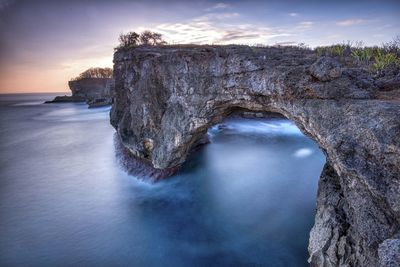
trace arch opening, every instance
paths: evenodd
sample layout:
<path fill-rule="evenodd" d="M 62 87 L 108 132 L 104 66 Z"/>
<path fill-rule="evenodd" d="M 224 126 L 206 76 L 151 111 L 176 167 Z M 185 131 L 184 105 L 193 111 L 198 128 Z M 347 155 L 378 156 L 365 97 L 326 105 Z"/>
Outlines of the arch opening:
<path fill-rule="evenodd" d="M 318 181 L 325 164 L 325 156 L 316 143 L 310 138 L 304 135 L 294 123 L 279 113 L 261 112 L 253 112 L 247 109 L 234 108 L 221 120 L 209 127 L 207 131 L 209 144 L 198 147 L 196 151 L 191 151 L 181 170 L 172 179 L 178 182 L 182 179 L 199 179 L 200 189 L 194 189 L 197 194 L 205 194 L 204 200 L 208 202 L 208 211 L 203 214 L 218 225 L 209 227 L 221 228 L 220 224 L 229 226 L 229 230 L 221 237 L 228 243 L 227 247 L 237 247 L 228 253 L 236 254 L 232 265 L 251 262 L 261 266 L 274 262 L 289 266 L 307 266 L 309 234 L 314 223 L 316 198 Z M 238 251 L 253 251 L 250 256 Z"/>

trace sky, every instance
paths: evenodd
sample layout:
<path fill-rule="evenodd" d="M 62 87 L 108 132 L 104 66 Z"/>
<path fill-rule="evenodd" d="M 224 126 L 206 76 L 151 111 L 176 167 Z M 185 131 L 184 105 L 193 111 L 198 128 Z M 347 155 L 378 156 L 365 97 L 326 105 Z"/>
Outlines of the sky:
<path fill-rule="evenodd" d="M 67 81 L 90 67 L 112 67 L 113 48 L 118 45 L 118 36 L 122 33 L 133 31 L 139 32 L 148 29 L 161 33 L 166 41 L 171 43 L 222 44 L 246 44 L 283 45 L 304 43 L 312 47 L 350 41 L 363 41 L 365 45 L 378 45 L 390 41 L 400 34 L 400 0 L 391 1 L 379 0 L 338 0 L 334 1 L 318 0 L 301 1 L 297 0 L 249 1 L 216 1 L 208 0 L 176 1 L 80 0 L 0 0 L 0 93 L 47 92 L 69 92 Z"/>

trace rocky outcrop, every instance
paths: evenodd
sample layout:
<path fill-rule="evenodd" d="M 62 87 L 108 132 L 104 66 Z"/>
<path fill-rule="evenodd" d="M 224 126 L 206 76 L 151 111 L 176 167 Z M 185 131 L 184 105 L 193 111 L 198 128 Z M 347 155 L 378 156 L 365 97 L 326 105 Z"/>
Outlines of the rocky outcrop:
<path fill-rule="evenodd" d="M 63 96 L 56 96 L 53 100 L 49 101 L 45 101 L 45 103 L 60 103 L 77 102 L 84 102 L 87 100 L 83 97 L 79 96 L 69 96 L 65 95 Z"/>
<path fill-rule="evenodd" d="M 72 92 L 72 96 L 79 96 L 85 98 L 89 102 L 101 102 L 98 100 L 108 101 L 110 104 L 112 97 L 114 84 L 113 79 L 109 78 L 86 78 L 73 81 L 69 81 L 68 84 Z"/>
<path fill-rule="evenodd" d="M 69 81 L 69 87 L 72 93 L 72 96 L 57 96 L 54 100 L 45 102 L 47 103 L 68 102 L 86 102 L 89 106 L 89 108 L 110 105 L 112 104 L 113 95 L 114 91 L 114 80 L 110 78 L 84 78 L 79 80 Z"/>
<path fill-rule="evenodd" d="M 368 72 L 358 68 L 349 68 L 329 57 L 317 58 L 313 51 L 291 48 L 254 48 L 243 46 L 195 46 L 191 47 L 172 46 L 168 47 L 141 47 L 122 52 L 116 52 L 114 56 L 115 99 L 111 114 L 111 122 L 124 149 L 131 155 L 153 167 L 152 171 L 175 170 L 183 163 L 191 148 L 206 132 L 208 128 L 239 109 L 254 112 L 277 112 L 294 121 L 303 132 L 317 142 L 326 155 L 327 162 L 319 183 L 316 220 L 310 235 L 310 262 L 312 266 L 392 266 L 399 263 L 399 251 L 395 245 L 399 243 L 400 221 L 400 106 L 397 101 L 382 100 L 376 97 L 379 87 Z"/>

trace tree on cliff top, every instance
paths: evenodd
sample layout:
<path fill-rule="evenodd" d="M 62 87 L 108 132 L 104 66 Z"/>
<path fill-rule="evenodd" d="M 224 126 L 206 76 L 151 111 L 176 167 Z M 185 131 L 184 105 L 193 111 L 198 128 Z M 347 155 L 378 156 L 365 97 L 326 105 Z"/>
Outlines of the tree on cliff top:
<path fill-rule="evenodd" d="M 116 50 L 121 49 L 126 49 L 140 45 L 150 45 L 154 46 L 159 45 L 163 45 L 167 43 L 162 39 L 162 35 L 160 33 L 152 32 L 147 30 L 140 33 L 142 34 L 138 34 L 135 32 L 129 32 L 126 34 L 121 34 L 119 37 L 119 41 L 120 43 Z"/>
<path fill-rule="evenodd" d="M 154 45 L 165 44 L 165 41 L 163 41 L 162 36 L 160 33 L 153 32 L 149 31 L 145 31 L 141 33 L 139 38 L 140 44 L 145 45 Z"/>
<path fill-rule="evenodd" d="M 121 34 L 119 37 L 120 47 L 128 47 L 135 46 L 138 44 L 140 35 L 135 32 L 130 32 L 126 34 Z"/>
<path fill-rule="evenodd" d="M 80 80 L 86 78 L 112 78 L 113 76 L 113 70 L 110 68 L 102 68 L 97 67 L 93 68 L 90 68 L 86 70 L 73 79 L 71 80 Z"/>

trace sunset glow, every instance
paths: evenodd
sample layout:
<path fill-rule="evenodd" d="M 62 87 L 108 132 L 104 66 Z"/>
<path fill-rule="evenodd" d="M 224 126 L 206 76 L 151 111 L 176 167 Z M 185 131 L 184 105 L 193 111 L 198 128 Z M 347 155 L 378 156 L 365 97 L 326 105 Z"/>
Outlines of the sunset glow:
<path fill-rule="evenodd" d="M 23 92 L 33 92 L 68 91 L 67 81 L 89 67 L 112 67 L 113 48 L 117 45 L 119 34 L 134 30 L 139 32 L 148 29 L 160 32 L 168 43 L 223 44 L 236 44 L 293 45 L 304 43 L 311 46 L 326 45 L 350 40 L 355 41 L 362 41 L 367 45 L 378 45 L 398 35 L 400 3 L 396 1 L 336 1 L 331 3 L 324 1 L 317 4 L 313 1 L 195 1 L 174 1 L 166 3 L 162 1 L 149 2 L 143 1 L 17 1 L 1 0 L 0 5 L 0 56 L 0 93 Z"/>

